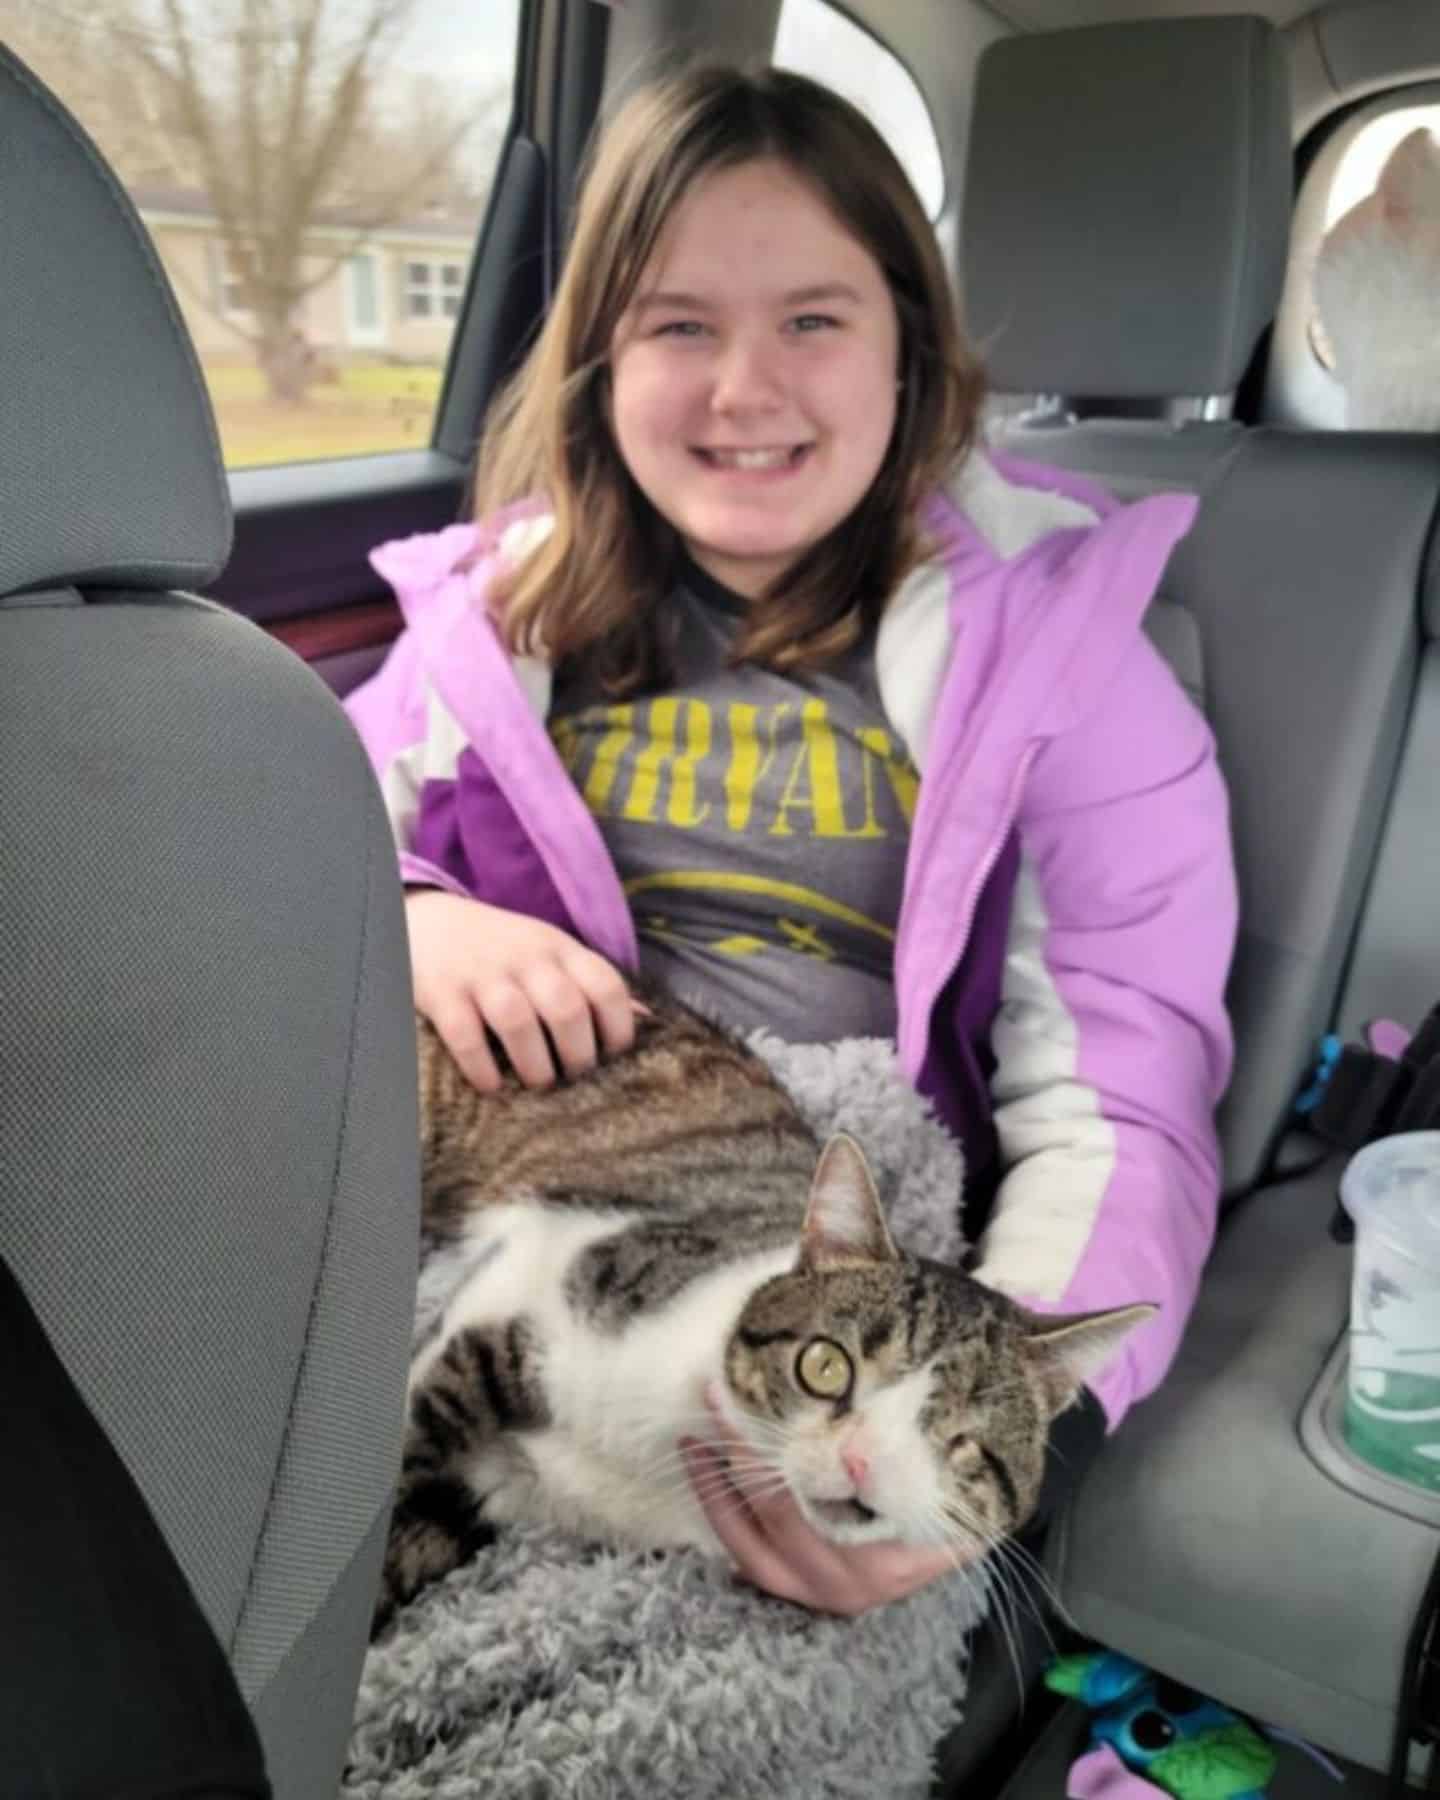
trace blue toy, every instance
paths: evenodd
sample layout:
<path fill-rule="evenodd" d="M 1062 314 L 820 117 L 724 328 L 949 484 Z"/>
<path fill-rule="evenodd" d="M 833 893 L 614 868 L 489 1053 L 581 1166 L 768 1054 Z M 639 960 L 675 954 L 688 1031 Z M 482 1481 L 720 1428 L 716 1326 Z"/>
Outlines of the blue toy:
<path fill-rule="evenodd" d="M 1273 1745 L 1240 1715 L 1113 1652 L 1097 1651 L 1057 1658 L 1045 1675 L 1047 1686 L 1096 1710 L 1092 1725 L 1092 1745 L 1109 1745 L 1126 1767 L 1179 1800 L 1262 1800 L 1278 1760 Z"/>

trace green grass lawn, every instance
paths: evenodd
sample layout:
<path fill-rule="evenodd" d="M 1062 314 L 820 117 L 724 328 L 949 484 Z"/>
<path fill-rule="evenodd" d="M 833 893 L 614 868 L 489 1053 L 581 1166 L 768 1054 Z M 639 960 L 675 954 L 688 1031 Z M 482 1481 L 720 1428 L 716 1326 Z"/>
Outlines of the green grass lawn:
<path fill-rule="evenodd" d="M 206 363 L 205 371 L 214 405 L 227 467 L 238 468 L 419 448 L 428 445 L 443 372 L 439 366 L 398 366 L 362 364 L 341 367 L 331 379 L 313 382 L 301 407 L 279 406 L 268 397 L 263 376 L 255 364 L 219 359 Z"/>

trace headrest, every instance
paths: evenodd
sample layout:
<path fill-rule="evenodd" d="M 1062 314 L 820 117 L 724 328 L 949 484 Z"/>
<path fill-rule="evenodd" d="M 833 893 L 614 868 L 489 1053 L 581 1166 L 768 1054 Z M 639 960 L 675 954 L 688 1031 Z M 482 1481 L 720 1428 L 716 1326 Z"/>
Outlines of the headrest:
<path fill-rule="evenodd" d="M 1175 398 L 1232 392 L 1279 304 L 1288 244 L 1292 180 L 1288 79 L 1279 36 L 1267 22 L 1245 15 L 1104 25 L 1007 39 L 990 45 L 980 60 L 966 167 L 961 270 L 969 329 L 998 391 L 1115 398 Z"/>
<path fill-rule="evenodd" d="M 232 536 L 229 498 L 211 410 L 196 358 L 158 258 L 131 204 L 87 137 L 47 90 L 0 46 L 0 525 L 0 594 L 63 585 L 156 588 L 205 584 L 224 566 Z"/>

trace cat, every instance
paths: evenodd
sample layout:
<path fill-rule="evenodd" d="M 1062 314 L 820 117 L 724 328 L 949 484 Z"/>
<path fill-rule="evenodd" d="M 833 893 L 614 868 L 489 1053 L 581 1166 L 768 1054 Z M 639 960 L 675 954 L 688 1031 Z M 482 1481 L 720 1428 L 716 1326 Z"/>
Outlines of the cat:
<path fill-rule="evenodd" d="M 678 1003 L 648 992 L 632 1049 L 549 1091 L 525 1090 L 512 1075 L 498 1094 L 476 1092 L 426 1021 L 419 1020 L 423 1220 L 431 1274 L 440 1263 L 451 1292 L 417 1339 L 410 1379 L 406 1439 L 374 1631 L 423 1586 L 465 1561 L 506 1522 L 544 1522 L 613 1545 L 719 1548 L 680 1465 L 678 1439 L 706 1435 L 705 1386 L 716 1382 L 723 1415 L 754 1453 L 738 1484 L 786 1485 L 813 1528 L 842 1544 L 889 1538 L 974 1553 L 1020 1528 L 1038 1497 L 1048 1424 L 1150 1306 L 1069 1318 L 1036 1316 L 957 1269 L 897 1249 L 860 1146 L 842 1133 L 822 1147 L 766 1063 L 741 1040 Z"/>
<path fill-rule="evenodd" d="M 1407 134 L 1389 155 L 1373 190 L 1331 225 L 1317 254 L 1312 283 L 1319 321 L 1346 393 L 1348 425 L 1357 429 L 1440 430 L 1440 144 L 1422 127 Z"/>

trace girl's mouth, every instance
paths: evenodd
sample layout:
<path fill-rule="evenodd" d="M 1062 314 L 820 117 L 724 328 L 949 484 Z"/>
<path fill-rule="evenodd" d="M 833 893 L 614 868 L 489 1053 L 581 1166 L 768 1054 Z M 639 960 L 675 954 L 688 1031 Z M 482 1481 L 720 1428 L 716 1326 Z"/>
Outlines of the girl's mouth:
<path fill-rule="evenodd" d="M 808 457 L 813 447 L 809 442 L 800 445 L 741 448 L 694 446 L 693 453 L 704 465 L 717 471 L 747 474 L 770 475 L 787 473 L 799 467 Z"/>

